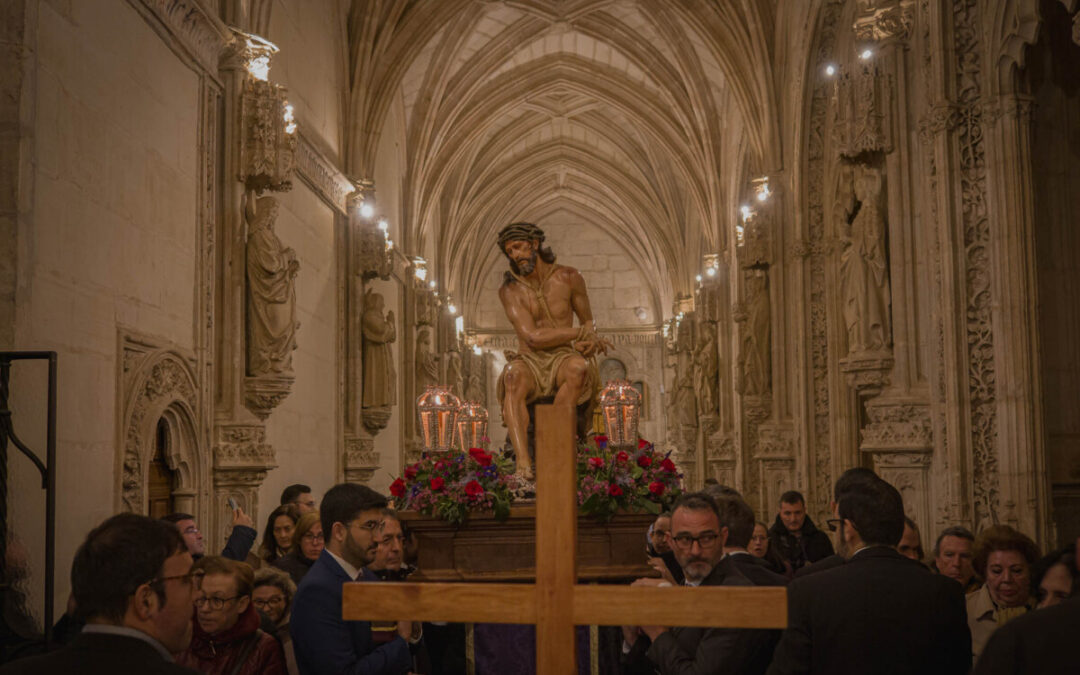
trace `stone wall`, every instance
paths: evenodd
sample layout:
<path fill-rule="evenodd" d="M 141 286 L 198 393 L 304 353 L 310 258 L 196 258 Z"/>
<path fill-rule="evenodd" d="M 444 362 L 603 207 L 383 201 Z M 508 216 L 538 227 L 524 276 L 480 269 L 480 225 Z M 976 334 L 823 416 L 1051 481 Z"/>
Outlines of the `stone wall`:
<path fill-rule="evenodd" d="M 33 199 L 33 225 L 19 232 L 20 274 L 14 344 L 59 352 L 57 479 L 57 608 L 66 604 L 71 556 L 87 531 L 117 509 L 114 467 L 118 442 L 118 332 L 124 327 L 152 336 L 185 352 L 193 350 L 196 291 L 198 80 L 133 8 L 122 2 L 106 13 L 88 3 L 40 3 L 36 39 Z M 43 495 L 36 475 L 27 472 L 26 460 L 12 458 L 10 509 L 17 533 L 29 544 L 33 569 L 41 569 Z M 15 380 L 17 425 L 25 430 L 35 449 L 44 454 L 43 370 Z"/>

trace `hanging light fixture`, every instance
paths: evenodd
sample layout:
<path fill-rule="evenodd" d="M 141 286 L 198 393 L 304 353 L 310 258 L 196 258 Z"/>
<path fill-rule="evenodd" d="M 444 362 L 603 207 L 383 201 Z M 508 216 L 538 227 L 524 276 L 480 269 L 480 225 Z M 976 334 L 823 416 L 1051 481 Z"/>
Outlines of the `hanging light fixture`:
<path fill-rule="evenodd" d="M 609 446 L 616 449 L 636 449 L 638 440 L 637 430 L 641 406 L 641 394 L 626 380 L 613 380 L 608 382 L 600 396 L 600 404 L 607 433 Z"/>
<path fill-rule="evenodd" d="M 426 452 L 450 452 L 453 447 L 456 424 L 461 404 L 460 399 L 450 391 L 449 387 L 438 385 L 429 385 L 416 401 L 423 447 Z"/>

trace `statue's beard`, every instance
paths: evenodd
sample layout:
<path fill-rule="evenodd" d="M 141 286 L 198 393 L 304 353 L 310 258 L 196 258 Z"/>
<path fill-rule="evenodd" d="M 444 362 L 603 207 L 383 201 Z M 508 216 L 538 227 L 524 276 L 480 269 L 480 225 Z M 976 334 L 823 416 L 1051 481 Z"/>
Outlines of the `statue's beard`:
<path fill-rule="evenodd" d="M 533 250 L 528 260 L 519 261 L 512 261 L 513 266 L 517 268 L 517 273 L 523 276 L 529 276 L 535 269 L 538 256 L 538 252 Z"/>

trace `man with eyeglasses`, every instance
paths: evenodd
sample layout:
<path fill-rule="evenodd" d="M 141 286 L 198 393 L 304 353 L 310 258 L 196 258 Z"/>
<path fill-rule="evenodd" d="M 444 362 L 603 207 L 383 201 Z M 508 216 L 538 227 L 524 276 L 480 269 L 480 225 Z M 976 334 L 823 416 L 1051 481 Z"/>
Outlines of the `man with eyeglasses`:
<path fill-rule="evenodd" d="M 838 493 L 837 518 L 828 521 L 838 531 L 838 552 L 848 560 L 842 565 L 795 580 L 788 586 L 788 622 L 767 675 L 899 673 L 942 674 L 968 672 L 972 641 L 967 625 L 965 600 L 959 584 L 929 571 L 926 567 L 901 555 L 895 548 L 904 528 L 903 502 L 898 491 L 882 479 L 866 477 Z"/>
<path fill-rule="evenodd" d="M 316 504 L 311 491 L 310 487 L 304 484 L 293 484 L 288 486 L 283 490 L 280 501 L 281 505 L 290 504 L 296 505 L 302 515 L 308 513 L 317 511 Z"/>
<path fill-rule="evenodd" d="M 662 675 L 681 675 L 685 673 L 742 673 L 750 675 L 763 673 L 769 663 L 775 638 L 775 631 L 715 628 L 642 626 L 624 628 L 625 674 L 632 675 L 658 672 Z M 728 537 L 728 528 L 722 525 L 718 507 L 714 499 L 707 494 L 699 492 L 681 496 L 674 506 L 671 522 L 672 548 L 685 576 L 685 586 L 749 586 L 753 585 L 724 554 L 724 546 Z M 638 580 L 634 585 L 659 585 L 655 579 Z"/>
<path fill-rule="evenodd" d="M 383 523 L 377 534 L 377 547 L 374 558 L 367 568 L 382 580 L 397 581 L 404 581 L 416 568 L 404 564 L 404 551 L 405 535 L 400 521 L 393 510 L 387 509 L 383 513 Z"/>
<path fill-rule="evenodd" d="M 171 525 L 135 514 L 121 514 L 110 518 L 90 532 L 75 554 L 71 575 L 72 591 L 79 615 L 88 624 L 69 646 L 47 655 L 12 662 L 0 669 L 4 675 L 45 675 L 135 673 L 150 675 L 189 675 L 196 672 L 174 663 L 172 655 L 187 648 L 192 636 L 192 602 L 196 587 L 191 575 L 192 559 L 179 533 Z"/>
<path fill-rule="evenodd" d="M 377 645 L 373 639 L 370 621 L 345 621 L 342 617 L 342 588 L 344 583 L 355 581 L 377 581 L 378 577 L 364 567 L 373 563 L 378 545 L 377 536 L 384 519 L 383 511 L 387 505 L 387 499 L 364 485 L 344 483 L 331 487 L 322 500 L 320 514 L 326 547 L 300 584 L 294 598 L 290 626 L 296 658 L 301 675 L 405 675 L 414 665 L 410 646 L 420 641 L 420 625 L 407 621 L 398 622 L 396 636 L 386 643 Z"/>
<path fill-rule="evenodd" d="M 275 637 L 260 630 L 260 617 L 252 601 L 254 574 L 249 565 L 218 556 L 206 556 L 194 565 L 194 572 L 200 574 L 199 591 L 195 597 L 196 619 L 191 645 L 176 658 L 179 663 L 210 675 L 287 675 L 285 660 L 280 643 Z"/>
<path fill-rule="evenodd" d="M 223 557 L 240 562 L 245 561 L 257 537 L 257 532 L 254 528 L 252 519 L 240 507 L 233 512 L 233 528 L 224 548 L 221 553 Z M 206 553 L 203 534 L 197 525 L 194 516 L 190 514 L 177 512 L 164 516 L 162 520 L 173 524 L 181 534 L 188 549 L 196 561 Z"/>

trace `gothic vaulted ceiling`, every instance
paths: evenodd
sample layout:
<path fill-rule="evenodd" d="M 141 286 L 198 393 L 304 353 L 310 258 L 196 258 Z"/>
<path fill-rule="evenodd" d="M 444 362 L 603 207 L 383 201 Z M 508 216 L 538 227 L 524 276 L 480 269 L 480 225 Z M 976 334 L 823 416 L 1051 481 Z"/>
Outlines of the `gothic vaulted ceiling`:
<path fill-rule="evenodd" d="M 434 269 L 465 306 L 476 301 L 486 271 L 499 262 L 493 243 L 496 231 L 510 220 L 570 218 L 595 224 L 621 243 L 639 268 L 655 281 L 663 312 L 676 294 L 691 291 L 703 253 L 722 250 L 736 209 L 731 176 L 770 161 L 777 111 L 771 73 L 775 0 L 354 0 L 349 17 L 351 89 L 348 141 L 349 169 L 359 176 L 372 175 L 379 160 L 380 137 L 392 115 L 401 129 L 403 242 L 407 250 L 435 252 Z"/>

